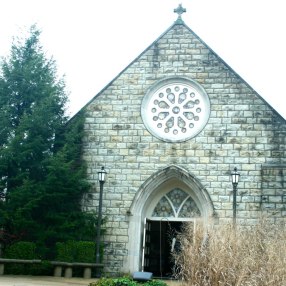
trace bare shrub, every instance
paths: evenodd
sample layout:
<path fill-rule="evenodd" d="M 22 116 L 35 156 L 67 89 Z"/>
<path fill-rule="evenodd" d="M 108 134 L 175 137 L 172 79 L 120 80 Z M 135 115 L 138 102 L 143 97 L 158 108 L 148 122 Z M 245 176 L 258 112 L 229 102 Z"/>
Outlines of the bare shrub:
<path fill-rule="evenodd" d="M 285 224 L 281 225 L 271 225 L 262 220 L 259 224 L 250 228 L 242 227 L 235 228 L 231 225 L 221 226 L 217 226 L 206 229 L 202 224 L 198 223 L 194 229 L 194 224 L 186 224 L 183 232 L 177 236 L 180 244 L 180 250 L 173 254 L 175 262 L 175 273 L 176 277 L 183 281 L 185 285 L 194 286 L 274 286 L 286 286 L 286 245 L 285 241 L 286 237 Z"/>

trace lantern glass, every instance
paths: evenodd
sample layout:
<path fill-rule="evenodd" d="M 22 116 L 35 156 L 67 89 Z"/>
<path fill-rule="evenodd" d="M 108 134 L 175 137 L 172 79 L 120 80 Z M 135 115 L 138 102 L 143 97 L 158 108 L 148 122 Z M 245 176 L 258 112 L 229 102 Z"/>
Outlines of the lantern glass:
<path fill-rule="evenodd" d="M 107 172 L 105 170 L 103 166 L 102 166 L 100 171 L 98 173 L 98 178 L 99 182 L 105 182 L 106 178 L 106 176 Z"/>
<path fill-rule="evenodd" d="M 237 171 L 237 168 L 235 167 L 233 172 L 231 173 L 232 177 L 232 183 L 234 184 L 238 184 L 239 179 L 240 175 Z"/>

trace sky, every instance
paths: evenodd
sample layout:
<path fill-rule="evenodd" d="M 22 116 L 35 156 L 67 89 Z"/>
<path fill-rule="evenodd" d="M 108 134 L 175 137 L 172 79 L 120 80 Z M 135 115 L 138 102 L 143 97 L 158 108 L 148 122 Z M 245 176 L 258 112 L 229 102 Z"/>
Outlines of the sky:
<path fill-rule="evenodd" d="M 173 24 L 177 17 L 173 10 L 180 4 L 188 10 L 182 17 L 185 23 L 218 55 L 274 108 L 286 119 L 286 93 L 285 89 L 286 63 L 286 43 L 285 39 L 286 21 L 286 9 L 285 0 L 0 0 L 1 9 L 0 26 L 0 57 L 8 56 L 13 38 L 27 31 L 31 25 L 35 24 L 42 32 L 40 40 L 48 58 L 53 57 L 57 63 L 59 77 L 64 75 L 69 97 L 69 116 L 73 115 L 85 105 L 151 44 Z"/>

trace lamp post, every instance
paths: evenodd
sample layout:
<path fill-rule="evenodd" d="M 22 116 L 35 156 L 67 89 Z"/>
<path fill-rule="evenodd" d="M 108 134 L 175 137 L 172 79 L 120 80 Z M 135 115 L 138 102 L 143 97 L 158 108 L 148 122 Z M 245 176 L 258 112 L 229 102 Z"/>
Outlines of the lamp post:
<path fill-rule="evenodd" d="M 236 225 L 236 203 L 237 191 L 237 187 L 240 175 L 237 171 L 237 170 L 236 166 L 231 174 L 232 178 L 233 192 L 233 222 L 234 228 Z"/>
<path fill-rule="evenodd" d="M 101 230 L 102 212 L 102 208 L 103 190 L 103 186 L 105 182 L 107 172 L 105 170 L 103 166 L 102 166 L 100 171 L 98 173 L 98 178 L 100 185 L 100 190 L 99 203 L 98 212 L 97 227 L 96 246 L 96 263 L 100 263 L 100 234 Z M 97 275 L 100 276 L 100 272 L 98 270 Z M 98 267 L 97 269 L 99 269 Z"/>

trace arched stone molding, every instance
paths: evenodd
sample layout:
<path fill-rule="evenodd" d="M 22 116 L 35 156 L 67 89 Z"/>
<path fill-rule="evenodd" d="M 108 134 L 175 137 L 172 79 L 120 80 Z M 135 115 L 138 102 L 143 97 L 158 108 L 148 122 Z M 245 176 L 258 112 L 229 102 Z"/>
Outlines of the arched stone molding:
<path fill-rule="evenodd" d="M 214 215 L 214 210 L 212 202 L 207 191 L 195 176 L 184 169 L 174 165 L 170 166 L 157 172 L 144 182 L 134 197 L 129 213 L 130 217 L 129 224 L 129 236 L 127 261 L 125 261 L 123 271 L 131 273 L 135 271 L 141 270 L 141 254 L 143 227 L 143 221 L 145 217 L 150 217 L 152 211 L 162 196 L 172 189 L 174 187 L 179 187 L 190 194 L 192 198 L 195 202 L 199 209 L 203 220 L 206 221 Z"/>
<path fill-rule="evenodd" d="M 150 204 L 158 195 L 158 189 L 162 189 L 166 185 L 168 185 L 170 190 L 171 185 L 177 184 L 179 182 L 185 185 L 188 189 L 200 210 L 203 218 L 207 219 L 213 216 L 214 208 L 211 200 L 209 195 L 207 191 L 196 177 L 182 168 L 174 165 L 171 166 L 159 171 L 151 176 L 140 188 L 136 194 L 134 199 L 130 208 L 130 214 L 134 216 L 144 213 L 144 209 L 146 212 Z"/>

